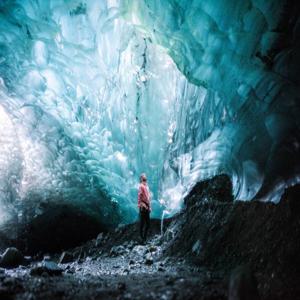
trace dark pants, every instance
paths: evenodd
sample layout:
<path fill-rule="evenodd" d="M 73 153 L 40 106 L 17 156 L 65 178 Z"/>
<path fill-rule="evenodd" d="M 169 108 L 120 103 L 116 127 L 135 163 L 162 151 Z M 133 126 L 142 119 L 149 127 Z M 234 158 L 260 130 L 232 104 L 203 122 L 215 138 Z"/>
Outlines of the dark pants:
<path fill-rule="evenodd" d="M 146 240 L 148 231 L 150 226 L 150 211 L 145 209 L 140 209 L 140 235 L 142 240 Z"/>

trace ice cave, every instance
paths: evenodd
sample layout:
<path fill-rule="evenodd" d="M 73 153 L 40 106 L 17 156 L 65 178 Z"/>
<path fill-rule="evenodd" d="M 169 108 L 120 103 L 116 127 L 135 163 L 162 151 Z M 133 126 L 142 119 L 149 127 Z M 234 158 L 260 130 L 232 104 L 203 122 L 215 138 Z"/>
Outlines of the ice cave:
<path fill-rule="evenodd" d="M 0 299 L 11 299 L 295 299 L 300 296 L 299 282 L 300 274 L 300 208 L 299 204 L 300 188 L 300 2 L 296 0 L 6 0 L 0 0 L 0 254 Z M 191 293 L 184 292 L 176 280 L 147 295 L 131 290 L 131 282 L 120 284 L 119 279 L 107 281 L 116 286 L 117 294 L 94 293 L 97 274 L 123 276 L 112 271 L 112 264 L 123 266 L 132 253 L 142 258 L 151 270 L 127 271 L 139 276 L 145 273 L 154 280 L 161 280 L 159 268 L 171 273 L 181 274 L 172 258 L 178 256 L 185 261 L 192 260 L 193 267 L 185 263 L 183 276 L 189 284 Z M 137 201 L 141 173 L 146 173 L 151 197 L 152 243 L 137 246 L 131 234 L 139 220 Z M 62 280 L 61 289 L 76 281 L 76 274 L 82 277 L 82 292 L 66 294 L 49 287 L 49 294 L 37 291 L 32 280 L 40 267 L 43 281 L 56 268 L 75 278 Z M 23 252 L 26 267 L 7 268 L 5 248 Z M 105 262 L 106 248 L 110 261 L 100 271 L 91 266 L 92 261 Z M 203 276 L 210 270 L 213 288 L 209 289 Z M 194 271 L 202 278 L 201 284 L 192 282 Z M 169 264 L 162 265 L 160 258 L 168 255 Z M 283 273 L 293 265 L 292 276 Z M 13 278 L 10 285 L 4 285 L 7 278 Z M 95 238 L 96 251 L 89 243 Z M 59 257 L 57 253 L 73 248 Z M 87 271 L 94 279 L 86 280 Z M 239 270 L 229 274 L 236 266 Z"/>

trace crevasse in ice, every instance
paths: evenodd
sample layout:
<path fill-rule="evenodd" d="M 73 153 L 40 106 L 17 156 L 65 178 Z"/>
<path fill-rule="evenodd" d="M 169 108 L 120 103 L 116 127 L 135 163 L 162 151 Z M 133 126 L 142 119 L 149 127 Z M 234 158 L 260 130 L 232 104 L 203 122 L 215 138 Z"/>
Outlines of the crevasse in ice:
<path fill-rule="evenodd" d="M 233 179 L 235 197 L 244 200 L 259 198 L 277 201 L 284 186 L 297 182 L 299 174 L 299 104 L 297 98 L 297 84 L 299 69 L 290 67 L 300 62 L 293 47 L 286 52 L 277 45 L 284 27 L 284 1 L 206 1 L 136 0 L 108 1 L 17 0 L 0 2 L 0 83 L 1 87 L 0 118 L 0 218 L 16 215 L 21 218 L 26 210 L 38 214 L 46 202 L 69 202 L 99 216 L 105 223 L 130 222 L 136 218 L 136 200 L 138 177 L 141 172 L 147 173 L 153 196 L 153 216 L 160 217 L 162 212 L 173 213 L 181 207 L 183 197 L 195 182 L 222 172 L 229 174 Z M 292 40 L 299 36 L 299 27 Z"/>

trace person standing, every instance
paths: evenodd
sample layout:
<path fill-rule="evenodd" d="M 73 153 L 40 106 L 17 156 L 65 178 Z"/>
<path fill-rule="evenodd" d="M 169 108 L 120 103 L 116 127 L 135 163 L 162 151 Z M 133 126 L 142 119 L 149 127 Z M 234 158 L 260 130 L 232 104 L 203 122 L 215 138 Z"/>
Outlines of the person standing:
<path fill-rule="evenodd" d="M 138 205 L 140 217 L 140 236 L 142 240 L 142 242 L 145 242 L 147 238 L 148 231 L 150 227 L 150 220 L 151 204 L 150 193 L 149 188 L 147 182 L 147 178 L 145 174 L 144 173 L 140 175 L 140 182 L 138 194 Z"/>

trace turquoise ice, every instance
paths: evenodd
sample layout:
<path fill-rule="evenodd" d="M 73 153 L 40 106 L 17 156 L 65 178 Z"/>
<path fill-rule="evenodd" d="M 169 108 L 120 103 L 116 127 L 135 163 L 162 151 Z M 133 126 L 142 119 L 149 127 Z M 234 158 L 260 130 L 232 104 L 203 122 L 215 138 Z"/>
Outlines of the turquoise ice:
<path fill-rule="evenodd" d="M 299 64 L 299 58 L 291 52 L 286 53 L 277 47 L 284 8 L 278 1 L 248 0 L 244 1 L 122 0 L 81 1 L 43 0 L 18 0 L 0 2 L 0 218 L 19 217 L 29 210 L 38 215 L 44 203 L 53 202 L 71 203 L 102 218 L 106 223 L 131 222 L 137 217 L 136 198 L 139 173 L 146 172 L 152 193 L 154 217 L 176 212 L 182 205 L 184 196 L 197 181 L 221 173 L 227 173 L 233 179 L 235 198 L 246 200 L 257 199 L 277 201 L 285 187 L 299 181 L 299 137 L 294 133 L 299 131 L 299 111 L 298 89 L 299 67 L 294 70 L 290 66 Z"/>

